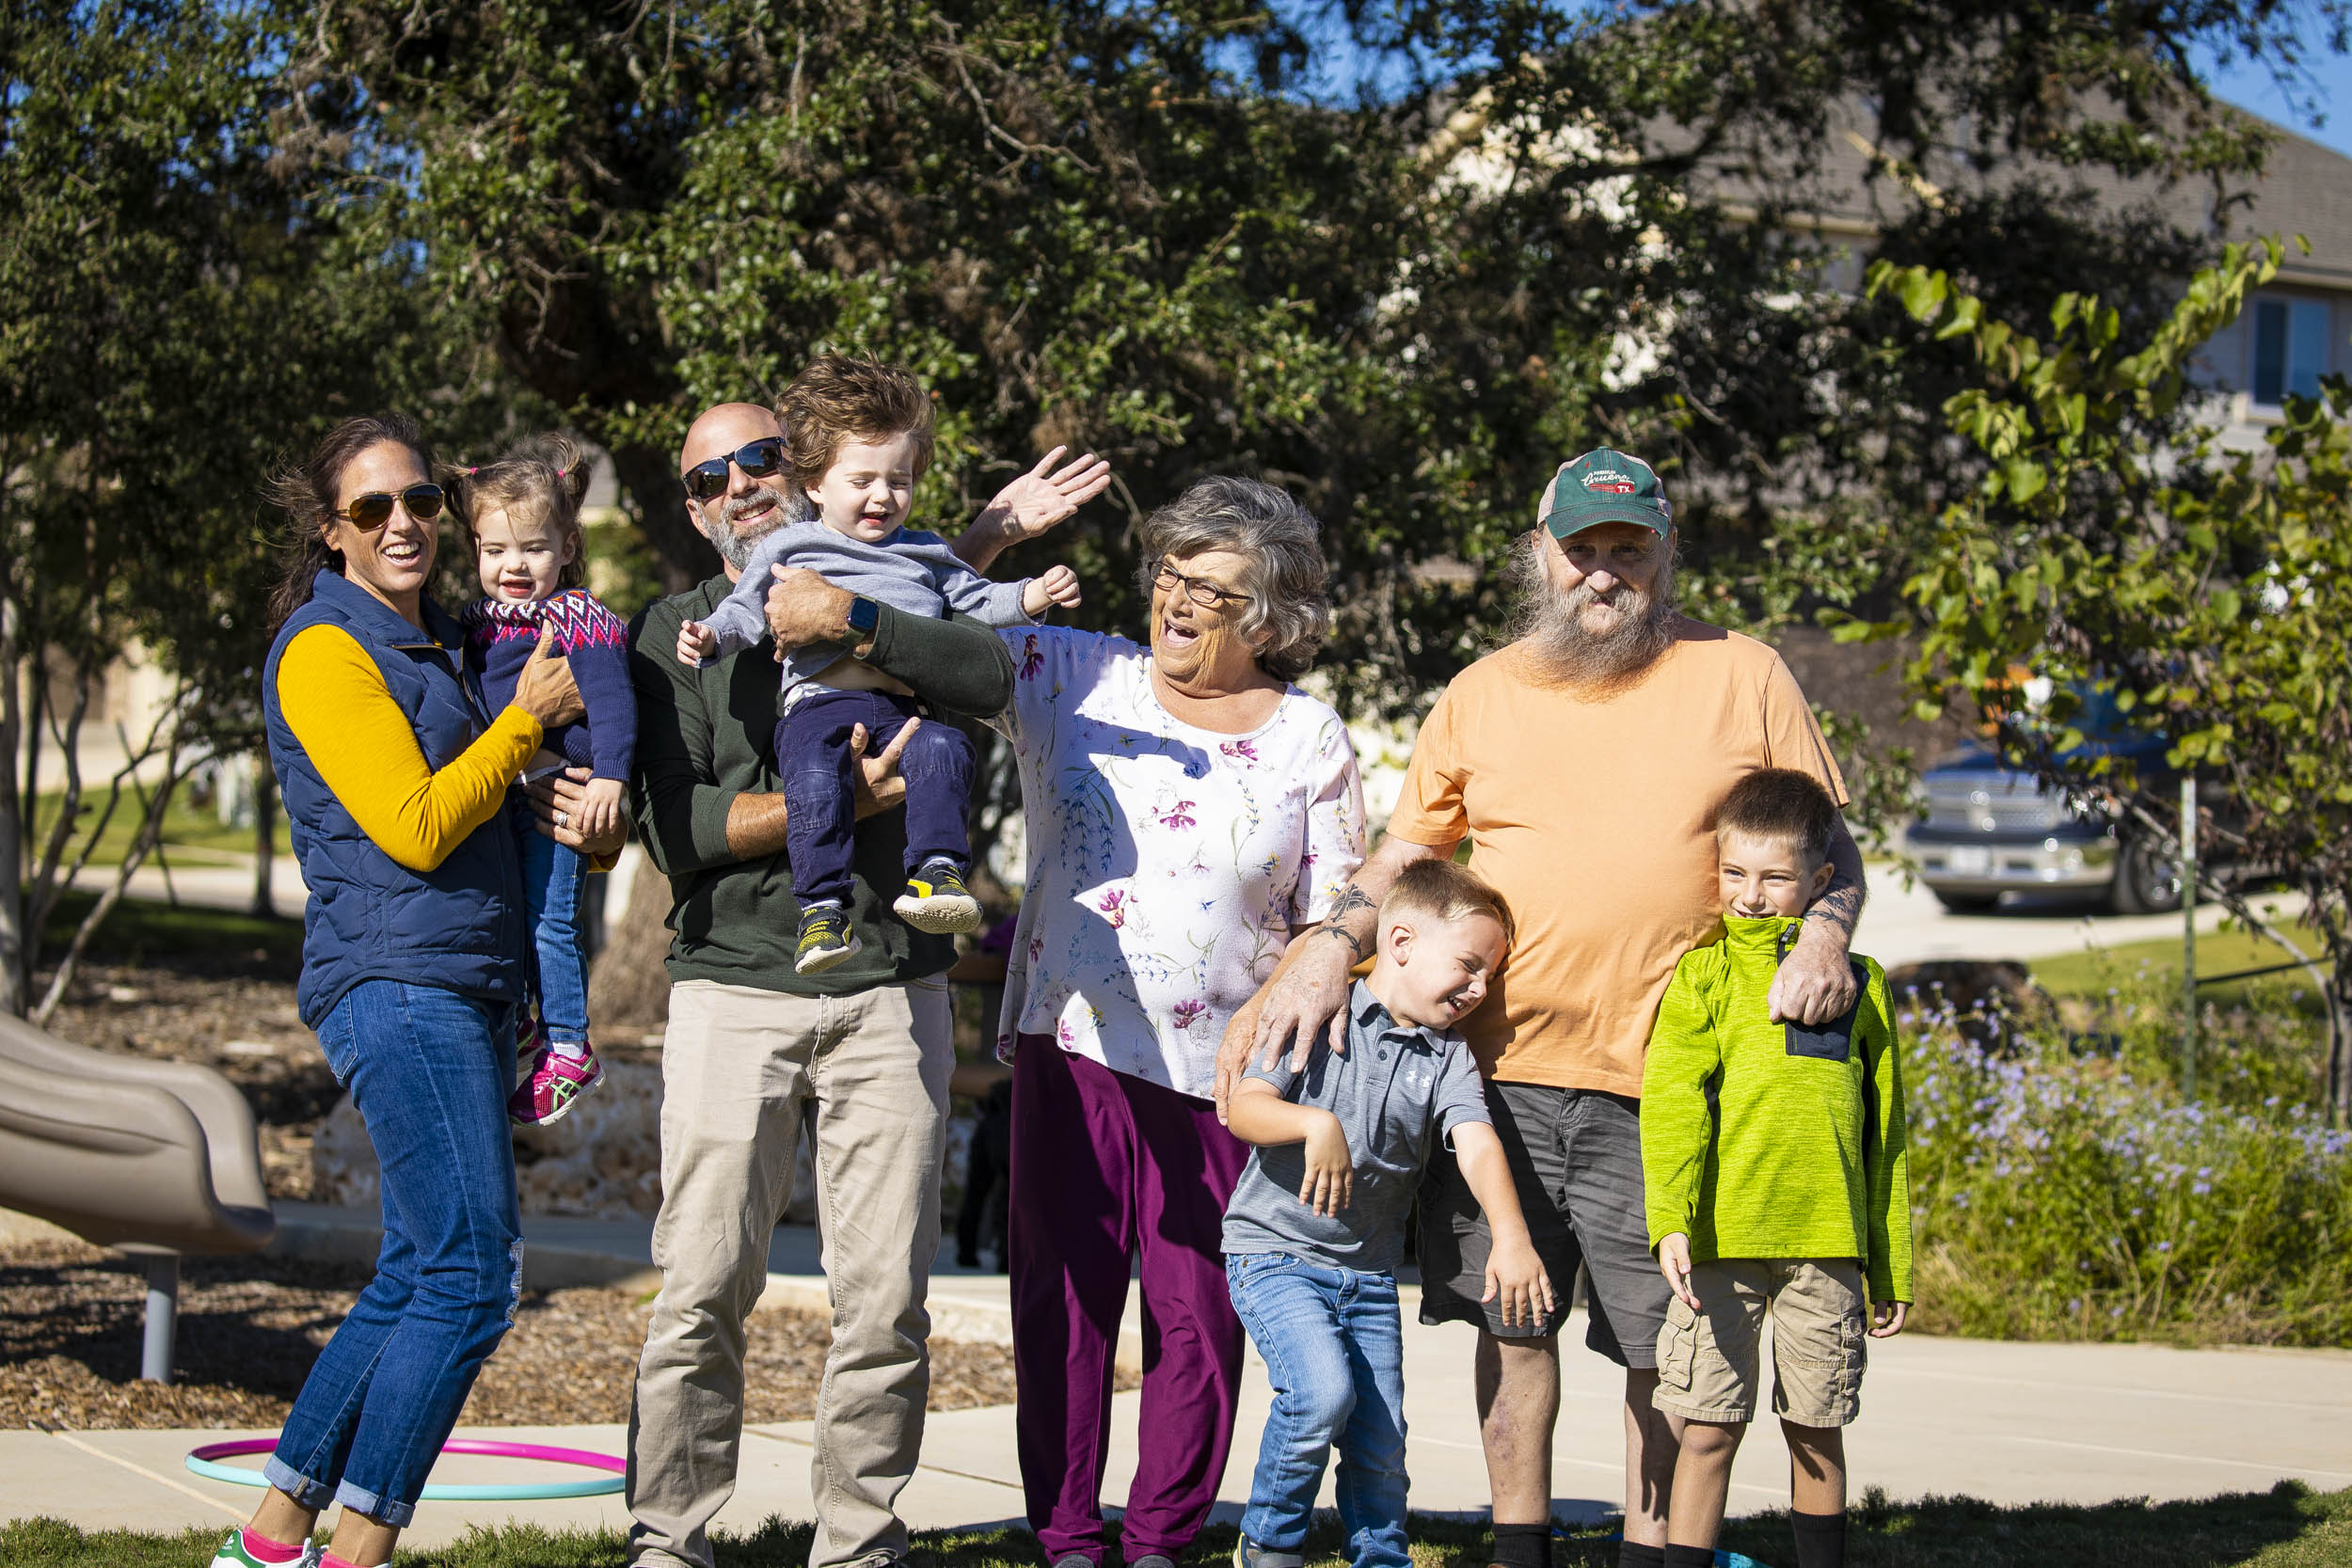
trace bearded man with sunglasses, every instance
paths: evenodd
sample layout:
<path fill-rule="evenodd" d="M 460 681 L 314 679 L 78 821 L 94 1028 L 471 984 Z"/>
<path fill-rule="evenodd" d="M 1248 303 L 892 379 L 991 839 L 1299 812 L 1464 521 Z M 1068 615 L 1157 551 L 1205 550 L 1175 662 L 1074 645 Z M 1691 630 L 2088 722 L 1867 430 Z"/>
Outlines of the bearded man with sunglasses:
<path fill-rule="evenodd" d="M 640 835 L 674 890 L 671 1007 L 663 1052 L 662 1202 L 652 1244 L 664 1278 L 642 1355 L 631 1418 L 628 1491 L 632 1564 L 711 1568 L 707 1525 L 733 1493 L 743 1412 L 743 1321 L 764 1288 L 770 1234 L 787 1204 L 804 1115 L 815 1136 L 824 1266 L 835 1305 L 834 1338 L 818 1400 L 812 1490 L 818 1520 L 811 1568 L 897 1561 L 908 1546 L 894 1503 L 916 1464 L 928 1388 L 926 1293 L 939 1232 L 938 1190 L 952 1048 L 945 971 L 955 958 L 952 938 L 919 933 L 889 913 L 902 879 L 903 821 L 883 819 L 857 835 L 852 904 L 861 953 L 819 975 L 796 974 L 797 906 L 785 853 L 786 802 L 772 765 L 779 659 L 788 650 L 831 643 L 902 683 L 933 709 L 985 720 L 1010 700 L 1013 666 L 998 634 L 962 616 L 930 620 L 851 595 L 810 571 L 780 569 L 766 606 L 771 643 L 695 669 L 674 657 L 681 624 L 709 619 L 765 535 L 809 512 L 793 483 L 776 415 L 754 404 L 724 404 L 696 420 L 679 455 L 685 505 L 725 565 L 723 574 L 647 609 L 631 628 L 631 666 L 641 718 L 633 800 Z M 1054 470 L 1058 450 L 1000 494 L 958 541 L 978 562 L 1050 528 L 1107 485 L 1108 467 L 1088 456 Z M 859 817 L 893 813 L 902 796 L 895 761 L 917 720 L 866 767 Z"/>

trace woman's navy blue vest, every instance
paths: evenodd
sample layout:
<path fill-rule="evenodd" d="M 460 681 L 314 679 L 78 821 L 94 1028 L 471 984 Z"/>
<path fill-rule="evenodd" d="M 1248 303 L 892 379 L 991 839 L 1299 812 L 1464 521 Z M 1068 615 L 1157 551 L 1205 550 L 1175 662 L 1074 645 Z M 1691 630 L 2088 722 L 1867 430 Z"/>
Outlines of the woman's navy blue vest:
<path fill-rule="evenodd" d="M 279 659 L 294 636 L 311 626 L 331 626 L 350 634 L 377 665 L 392 700 L 410 721 L 428 766 L 437 772 L 459 757 L 487 726 L 473 683 L 464 668 L 460 629 L 428 598 L 421 607 L 430 637 L 337 573 L 322 570 L 313 581 L 313 597 L 279 630 L 262 674 L 268 745 L 301 872 L 310 891 L 297 1007 L 304 1024 L 314 1028 L 348 990 L 365 979 L 393 979 L 509 1003 L 522 1000 L 528 938 L 514 828 L 504 811 L 471 833 L 432 873 L 410 872 L 374 845 L 325 784 L 282 716 L 278 690 Z"/>

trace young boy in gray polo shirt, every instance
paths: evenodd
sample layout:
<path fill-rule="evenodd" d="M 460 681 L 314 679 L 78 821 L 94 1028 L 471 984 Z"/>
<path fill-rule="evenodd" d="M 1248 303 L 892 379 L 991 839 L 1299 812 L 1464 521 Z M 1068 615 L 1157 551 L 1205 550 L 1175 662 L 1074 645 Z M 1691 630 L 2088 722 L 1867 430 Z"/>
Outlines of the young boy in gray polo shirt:
<path fill-rule="evenodd" d="M 1256 1148 L 1228 1206 L 1223 1237 L 1232 1303 L 1268 1368 L 1275 1392 L 1234 1560 L 1236 1568 L 1296 1568 L 1330 1449 L 1339 1449 L 1338 1505 L 1355 1568 L 1411 1568 L 1405 1528 L 1407 1492 L 1396 1278 L 1407 1213 L 1437 1133 L 1445 1134 L 1494 1234 L 1483 1300 L 1500 1299 L 1506 1323 L 1553 1310 L 1552 1288 L 1533 1246 L 1469 1047 L 1452 1026 L 1479 1005 L 1509 942 L 1509 913 L 1493 887 L 1450 861 L 1421 861 L 1402 874 L 1379 910 L 1375 970 L 1351 991 L 1343 1053 L 1319 1040 L 1304 1069 L 1251 1068 L 1231 1099 L 1230 1130 Z"/>

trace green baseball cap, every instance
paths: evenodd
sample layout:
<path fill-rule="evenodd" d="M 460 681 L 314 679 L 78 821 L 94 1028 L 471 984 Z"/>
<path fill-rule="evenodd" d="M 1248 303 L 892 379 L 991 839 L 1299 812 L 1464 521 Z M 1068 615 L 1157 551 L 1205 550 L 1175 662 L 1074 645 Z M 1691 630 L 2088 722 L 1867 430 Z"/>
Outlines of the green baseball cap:
<path fill-rule="evenodd" d="M 1644 527 L 1662 538 L 1672 528 L 1672 506 L 1665 498 L 1655 471 L 1643 460 L 1612 449 L 1598 449 L 1562 464 L 1539 508 L 1539 525 L 1562 540 L 1588 528 L 1608 522 L 1623 522 Z"/>

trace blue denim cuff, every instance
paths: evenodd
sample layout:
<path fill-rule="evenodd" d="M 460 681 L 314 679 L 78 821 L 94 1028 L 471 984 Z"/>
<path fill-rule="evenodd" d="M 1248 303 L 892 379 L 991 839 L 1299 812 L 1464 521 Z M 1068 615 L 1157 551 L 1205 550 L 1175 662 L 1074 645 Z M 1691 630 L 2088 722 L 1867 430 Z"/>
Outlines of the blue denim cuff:
<path fill-rule="evenodd" d="M 287 1496 L 301 1507 L 313 1512 L 322 1512 L 334 1500 L 335 1493 L 333 1486 L 308 1477 L 273 1453 L 265 1463 L 262 1473 L 270 1485 Z"/>
<path fill-rule="evenodd" d="M 346 1478 L 336 1492 L 336 1498 L 345 1510 L 357 1513 L 386 1526 L 404 1528 L 413 1522 L 416 1504 L 386 1498 L 358 1486 Z"/>

